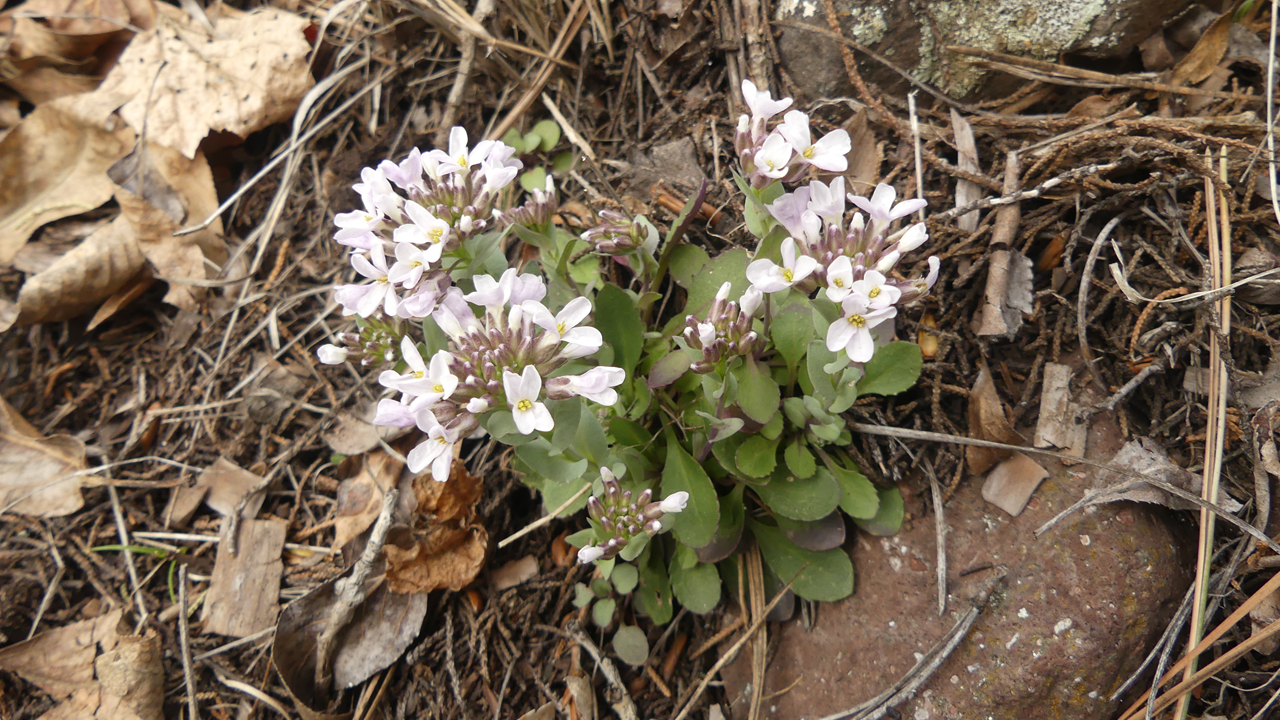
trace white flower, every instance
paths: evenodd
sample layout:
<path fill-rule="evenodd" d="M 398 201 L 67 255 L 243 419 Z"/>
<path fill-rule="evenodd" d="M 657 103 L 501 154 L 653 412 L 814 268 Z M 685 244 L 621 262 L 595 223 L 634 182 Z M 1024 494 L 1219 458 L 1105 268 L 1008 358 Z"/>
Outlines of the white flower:
<path fill-rule="evenodd" d="M 431 262 L 426 252 L 421 248 L 408 242 L 401 242 L 396 245 L 395 253 L 396 261 L 391 267 L 388 273 L 388 281 L 394 284 L 400 284 L 407 289 L 415 287 L 421 279 Z"/>
<path fill-rule="evenodd" d="M 501 161 L 495 162 L 492 155 L 481 164 L 481 172 L 484 180 L 483 185 L 483 191 L 487 193 L 494 193 L 509 185 L 516 176 L 522 165 L 518 159 L 514 165 L 507 165 Z"/>
<path fill-rule="evenodd" d="M 626 373 L 620 368 L 608 366 L 599 366 L 591 369 L 579 375 L 568 375 L 547 379 L 548 397 L 564 396 L 569 397 L 577 396 L 586 398 L 602 405 L 609 406 L 616 404 L 619 395 L 613 388 L 625 381 Z"/>
<path fill-rule="evenodd" d="M 489 155 L 495 145 L 494 141 L 483 140 L 472 149 L 467 149 L 468 137 L 464 128 L 456 126 L 450 130 L 448 152 L 441 157 L 438 153 L 439 163 L 439 171 L 441 175 L 457 173 L 466 174 L 473 165 L 483 162 Z"/>
<path fill-rule="evenodd" d="M 827 134 L 816 142 L 812 142 L 808 116 L 803 112 L 792 110 L 785 115 L 783 124 L 777 130 L 787 141 L 802 161 L 828 172 L 843 172 L 848 168 L 846 155 L 851 149 L 851 138 L 845 130 L 839 129 Z"/>
<path fill-rule="evenodd" d="M 489 401 L 484 398 L 473 398 L 466 404 L 466 411 L 474 415 L 481 415 L 488 411 L 490 406 Z"/>
<path fill-rule="evenodd" d="M 588 564 L 594 562 L 604 556 L 604 551 L 601 547 L 589 545 L 580 549 L 577 555 L 579 563 L 584 564 Z"/>
<path fill-rule="evenodd" d="M 450 287 L 431 315 L 439 327 L 455 341 L 459 340 L 463 335 L 482 328 L 459 288 Z"/>
<path fill-rule="evenodd" d="M 430 405 L 441 399 L 450 397 L 460 381 L 449 371 L 449 363 L 452 357 L 446 350 L 440 350 L 433 356 L 429 367 L 424 361 L 416 346 L 409 337 L 402 339 L 401 354 L 408 366 L 408 371 L 403 374 L 388 370 L 380 374 L 379 381 L 383 386 L 399 391 L 412 398 L 424 398 L 423 404 Z"/>
<path fill-rule="evenodd" d="M 774 133 L 769 136 L 755 155 L 753 160 L 758 172 L 769 178 L 781 178 L 789 173 L 790 169 L 789 164 L 793 154 L 790 144 L 779 134 Z"/>
<path fill-rule="evenodd" d="M 722 283 L 715 296 L 715 300 L 723 301 L 727 299 L 732 287 L 732 282 L 727 282 Z"/>
<path fill-rule="evenodd" d="M 329 344 L 326 344 L 317 349 L 317 355 L 322 363 L 333 365 L 340 364 L 346 361 L 349 353 L 348 349 Z"/>
<path fill-rule="evenodd" d="M 898 241 L 897 251 L 904 254 L 913 251 L 925 243 L 929 238 L 924 223 L 917 223 L 909 228 Z"/>
<path fill-rule="evenodd" d="M 889 272 L 897 263 L 901 257 L 901 253 L 897 250 L 892 250 L 881 257 L 876 263 L 875 270 L 884 273 Z"/>
<path fill-rule="evenodd" d="M 397 164 L 389 160 L 384 160 L 379 164 L 378 169 L 387 179 L 402 189 L 407 190 L 414 188 L 422 189 L 423 161 L 420 149 L 414 147 L 403 161 Z"/>
<path fill-rule="evenodd" d="M 586 297 L 573 298 L 557 315 L 552 316 L 549 310 L 539 302 L 527 299 L 520 307 L 532 317 L 534 323 L 546 331 L 541 343 L 549 346 L 559 342 L 564 342 L 569 346 L 561 352 L 562 357 L 575 358 L 594 354 L 603 345 L 603 338 L 599 330 L 590 326 L 577 327 L 591 312 L 591 303 Z"/>
<path fill-rule="evenodd" d="M 502 277 L 505 281 L 509 273 L 511 288 L 509 302 L 513 305 L 519 305 L 529 300 L 540 301 L 546 296 L 547 288 L 542 278 L 534 274 L 526 273 L 517 276 L 514 269 L 508 269 Z"/>
<path fill-rule="evenodd" d="M 439 262 L 446 241 L 449 237 L 451 229 L 448 223 L 436 217 L 418 203 L 411 201 L 406 201 L 404 209 L 410 221 L 396 228 L 393 234 L 394 241 L 398 243 L 409 243 L 426 246 L 424 255 L 431 263 Z"/>
<path fill-rule="evenodd" d="M 848 256 L 842 255 L 834 260 L 827 269 L 826 273 L 827 287 L 825 292 L 829 300 L 840 303 L 849 295 L 853 286 L 852 262 Z"/>
<path fill-rule="evenodd" d="M 873 236 L 879 234 L 892 222 L 909 215 L 921 209 L 927 205 L 927 201 L 923 199 L 912 199 L 906 200 L 894 206 L 896 191 L 893 186 L 881 183 L 876 188 L 870 199 L 859 196 L 849 195 L 849 200 L 863 210 L 867 212 L 871 220 L 871 232 Z"/>
<path fill-rule="evenodd" d="M 740 314 L 749 317 L 753 317 L 763 301 L 763 293 L 753 286 L 745 291 L 739 302 L 739 306 Z"/>
<path fill-rule="evenodd" d="M 428 317 L 433 313 L 440 295 L 437 283 L 425 283 L 418 286 L 413 293 L 401 299 L 396 315 L 401 318 L 418 320 Z"/>
<path fill-rule="evenodd" d="M 453 460 L 453 448 L 458 439 L 457 432 L 443 427 L 430 412 L 422 415 L 420 426 L 427 434 L 426 438 L 407 454 L 408 467 L 411 472 L 418 473 L 430 465 L 433 481 L 444 482 L 448 480 Z"/>
<path fill-rule="evenodd" d="M 699 341 L 703 347 L 709 346 L 716 338 L 717 331 L 712 323 L 698 323 L 697 327 L 698 337 Z"/>
<path fill-rule="evenodd" d="M 896 316 L 897 309 L 892 306 L 878 309 L 870 309 L 867 298 L 853 292 L 842 301 L 843 316 L 833 321 L 829 327 L 826 339 L 826 346 L 831 352 L 845 351 L 853 362 L 865 363 L 871 359 L 875 350 L 875 341 L 872 332 L 877 325 Z"/>
<path fill-rule="evenodd" d="M 518 275 L 514 268 L 509 268 L 496 281 L 491 275 L 476 275 L 472 280 L 476 291 L 465 296 L 466 301 L 474 304 L 484 306 L 491 311 L 495 312 L 509 302 L 513 305 L 519 305 L 527 300 L 539 301 L 546 295 L 546 285 L 540 278 L 531 274 Z"/>
<path fill-rule="evenodd" d="M 537 431 L 547 432 L 553 429 L 554 423 L 550 413 L 544 403 L 538 401 L 542 385 L 542 379 L 536 368 L 530 365 L 524 367 L 522 375 L 518 375 L 508 370 L 504 370 L 503 381 L 506 396 L 518 431 L 522 434 L 527 435 Z"/>
<path fill-rule="evenodd" d="M 379 401 L 372 424 L 379 426 L 394 427 L 412 427 L 418 424 L 417 416 L 411 408 L 400 401 L 384 398 Z"/>
<path fill-rule="evenodd" d="M 659 506 L 660 510 L 664 513 L 678 513 L 682 511 L 686 508 L 689 497 L 689 493 L 684 491 L 680 491 L 670 495 L 662 500 Z"/>
<path fill-rule="evenodd" d="M 844 215 L 845 207 L 845 182 L 843 176 L 838 176 L 832 180 L 830 187 L 818 180 L 811 181 L 809 185 L 809 199 L 806 209 L 814 213 L 827 223 L 839 224 Z"/>
<path fill-rule="evenodd" d="M 853 283 L 852 292 L 867 299 L 867 307 L 876 310 L 892 306 L 901 298 L 901 291 L 895 286 L 886 284 L 886 276 L 875 270 L 869 270 L 864 273 L 863 278 Z"/>
<path fill-rule="evenodd" d="M 361 177 L 362 182 L 354 184 L 353 188 L 360 196 L 367 212 L 383 215 L 397 221 L 401 219 L 400 207 L 402 200 L 396 193 L 382 171 L 371 168 L 362 168 Z"/>
<path fill-rule="evenodd" d="M 752 113 L 752 120 L 762 123 L 789 107 L 792 102 L 792 98 L 784 98 L 774 101 L 769 91 L 760 91 L 750 79 L 743 79 L 741 87 L 744 101 Z"/>
<path fill-rule="evenodd" d="M 368 259 L 364 255 L 356 254 L 351 256 L 351 263 L 358 273 L 374 282 L 366 285 L 368 289 L 363 296 L 358 299 L 355 312 L 362 317 L 370 317 L 381 304 L 388 316 L 395 316 L 399 299 L 394 287 L 389 280 L 389 271 L 381 243 L 372 246 Z"/>
<path fill-rule="evenodd" d="M 818 266 L 817 261 L 806 255 L 797 256 L 797 251 L 795 239 L 789 237 L 783 241 L 781 248 L 783 265 L 779 266 L 770 260 L 764 259 L 754 261 L 746 268 L 746 276 L 753 286 L 763 293 L 772 293 L 786 289 L 808 277 Z"/>

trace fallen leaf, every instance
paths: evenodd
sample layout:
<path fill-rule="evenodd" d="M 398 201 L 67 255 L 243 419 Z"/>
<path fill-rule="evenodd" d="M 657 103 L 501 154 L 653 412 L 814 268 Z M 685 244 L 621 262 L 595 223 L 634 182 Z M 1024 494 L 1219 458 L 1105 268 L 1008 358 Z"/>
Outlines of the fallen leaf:
<path fill-rule="evenodd" d="M 459 590 L 473 581 L 483 565 L 488 545 L 488 536 L 483 526 L 474 522 L 475 505 L 480 495 L 480 480 L 467 472 L 460 461 L 455 461 L 448 482 L 440 483 L 423 474 L 413 479 L 413 492 L 418 501 L 409 540 L 389 544 L 383 549 L 387 559 L 387 583 L 392 592 L 408 593 L 427 592 L 442 588 Z"/>
<path fill-rule="evenodd" d="M 1048 471 L 1022 452 L 1015 452 L 1008 458 L 997 465 L 987 475 L 982 488 L 982 496 L 985 501 L 998 507 L 1014 517 L 1018 516 L 1025 508 L 1035 490 L 1048 475 Z"/>
<path fill-rule="evenodd" d="M 530 711 L 520 716 L 519 720 L 552 720 L 556 717 L 555 712 L 555 702 L 548 702 L 538 708 Z"/>
<path fill-rule="evenodd" d="M 38 239 L 27 243 L 16 253 L 12 261 L 12 268 L 31 275 L 35 275 L 46 270 L 91 235 L 111 222 L 116 213 L 112 213 L 110 217 L 85 220 L 78 217 L 64 219 L 45 225 L 39 234 Z"/>
<path fill-rule="evenodd" d="M 952 107 L 951 119 L 958 155 L 958 166 L 960 170 L 973 173 L 981 173 L 974 135 L 971 125 Z M 961 178 L 957 180 L 955 202 L 957 208 L 966 206 L 982 198 L 982 188 L 975 182 Z M 956 220 L 957 227 L 967 232 L 973 232 L 977 229 L 980 217 L 980 211 L 973 211 L 962 216 Z"/>
<path fill-rule="evenodd" d="M 883 153 L 868 122 L 866 109 L 862 108 L 841 126 L 849 133 L 852 145 L 850 152 L 846 154 L 848 165 L 845 175 L 847 179 L 847 189 L 855 195 L 864 195 L 869 197 L 879 176 L 881 165 L 883 161 Z"/>
<path fill-rule="evenodd" d="M 500 592 L 523 583 L 538 576 L 539 570 L 537 559 L 532 554 L 522 558 L 508 562 L 493 572 L 492 577 L 492 583 L 495 591 Z"/>
<path fill-rule="evenodd" d="M 91 331 L 139 298 L 154 284 L 154 277 L 147 268 L 143 268 L 140 272 L 103 302 L 93 316 L 86 325 L 86 331 Z M 179 317 L 182 317 L 182 313 L 187 311 L 180 311 Z"/>
<path fill-rule="evenodd" d="M 166 11 L 154 29 L 136 36 L 97 90 L 79 99 L 75 105 L 82 116 L 102 122 L 114 111 L 139 133 L 146 122 L 148 141 L 175 149 L 188 158 L 194 158 L 200 142 L 212 131 L 228 131 L 241 137 L 290 117 L 305 93 L 313 84 L 309 69 L 310 46 L 303 33 L 311 21 L 287 12 L 271 9 L 218 19 L 217 34 L 211 38 L 205 29 L 176 21 L 174 15 L 185 19 L 186 15 Z"/>
<path fill-rule="evenodd" d="M 427 593 L 400 594 L 389 591 L 376 566 L 367 585 L 368 597 L 356 609 L 351 621 L 337 634 L 333 654 L 333 686 L 339 690 L 355 686 L 396 661 L 417 636 L 428 608 Z M 308 719 L 328 716 L 330 698 L 317 696 L 315 684 L 316 644 L 337 601 L 335 585 L 350 572 L 329 581 L 287 606 L 281 613 L 272 644 L 272 661 L 301 714 Z"/>
<path fill-rule="evenodd" d="M 1084 457 L 1088 428 L 1085 423 L 1076 421 L 1081 407 L 1071 399 L 1070 382 L 1073 372 L 1069 366 L 1051 362 L 1045 364 L 1039 415 L 1033 442 L 1034 446 L 1040 448 L 1056 447 L 1071 455 Z"/>
<path fill-rule="evenodd" d="M 980 336 L 1011 336 L 1017 333 L 1023 322 L 1023 313 L 1030 314 L 1034 312 L 1033 262 L 1017 250 L 996 250 L 991 253 L 984 304 L 974 322 L 975 333 Z"/>
<path fill-rule="evenodd" d="M 1231 13 L 1226 13 L 1213 20 L 1205 30 L 1189 53 L 1174 66 L 1170 81 L 1170 85 L 1193 85 L 1206 79 L 1220 64 L 1227 51 L 1231 24 Z"/>
<path fill-rule="evenodd" d="M 0 650 L 0 668 L 18 674 L 54 698 L 60 700 L 68 697 L 76 690 L 94 684 L 93 662 L 97 654 L 97 645 L 101 643 L 107 649 L 113 648 L 116 641 L 116 628 L 122 616 L 122 610 L 116 610 L 105 615 L 43 632 L 31 638 Z"/>
<path fill-rule="evenodd" d="M 132 226 L 122 215 L 102 226 L 79 245 L 56 260 L 45 270 L 27 279 L 21 287 L 18 297 L 19 314 L 15 324 L 22 325 L 70 319 L 93 309 L 130 283 L 145 267 L 145 261 Z M 0 330 L 8 329 L 0 323 Z"/>
<path fill-rule="evenodd" d="M 1162 481 L 1198 496 L 1201 491 L 1201 477 L 1173 463 L 1159 443 L 1147 437 L 1138 437 L 1125 444 L 1110 461 L 1110 464 Z M 1108 493 L 1091 502 L 1087 502 L 1085 506 L 1123 500 L 1158 504 L 1176 510 L 1199 510 L 1198 506 L 1151 485 L 1139 483 L 1135 487 L 1120 493 Z M 1100 468 L 1095 476 L 1093 483 L 1093 489 L 1105 491 L 1109 487 L 1127 484 L 1133 481 L 1131 477 Z M 1228 512 L 1234 513 L 1244 507 L 1224 492 L 1218 498 L 1218 505 Z"/>
<path fill-rule="evenodd" d="M 386 426 L 374 426 L 372 421 L 376 414 L 376 404 L 370 400 L 356 406 L 352 412 L 339 412 L 333 427 L 321 436 L 334 452 L 344 455 L 358 455 L 379 447 L 379 440 L 390 441 L 408 433 L 409 429 Z"/>
<path fill-rule="evenodd" d="M 204 632 L 237 637 L 245 637 L 269 628 L 276 620 L 279 609 L 279 595 L 283 566 L 282 560 L 287 524 L 281 520 L 243 520 L 239 523 L 235 555 L 229 553 L 226 539 L 229 520 L 224 519 L 215 565 L 201 615 Z"/>
<path fill-rule="evenodd" d="M 1148 38 L 1139 44 L 1144 69 L 1149 72 L 1160 72 L 1174 66 L 1175 58 L 1163 31 L 1158 29 Z"/>
<path fill-rule="evenodd" d="M 969 436 L 978 439 L 1015 445 L 1020 445 L 1025 441 L 1012 427 L 988 370 L 984 367 L 979 373 L 970 392 L 968 410 Z M 971 446 L 966 448 L 966 460 L 971 472 L 977 475 L 983 474 L 994 465 L 1012 454 L 1011 450 L 996 449 Z"/>
<path fill-rule="evenodd" d="M 1263 598 L 1261 602 L 1248 613 L 1251 623 L 1251 636 L 1258 635 L 1271 624 L 1280 619 L 1280 591 L 1276 591 Z M 1280 649 L 1280 638 L 1274 636 L 1264 640 L 1253 647 L 1254 651 L 1264 656 L 1270 656 Z"/>
<path fill-rule="evenodd" d="M 269 356 L 264 355 L 259 358 L 253 374 L 255 378 L 246 394 L 246 411 L 250 418 L 259 423 L 269 427 L 275 426 L 289 408 L 293 407 L 291 400 L 303 392 L 307 386 L 301 378 L 307 375 L 302 371 L 296 372 L 292 366 L 282 364 Z"/>
<path fill-rule="evenodd" d="M 44 437 L 7 402 L 0 397 L 0 514 L 11 512 L 29 516 L 47 518 L 64 516 L 80 509 L 84 504 L 81 489 L 87 479 L 75 473 L 86 468 L 84 444 L 79 439 L 66 435 Z"/>
<path fill-rule="evenodd" d="M 51 221 L 89 211 L 110 200 L 116 188 L 106 176 L 106 169 L 126 153 L 133 136 L 129 131 L 111 133 L 90 125 L 62 111 L 55 105 L 44 105 L 37 108 L 0 142 L 0 174 L 5 180 L 0 186 L 0 265 L 8 265 L 38 227 Z"/>
<path fill-rule="evenodd" d="M 334 524 L 335 536 L 333 548 L 337 550 L 344 548 L 354 539 L 366 531 L 377 519 L 380 514 L 383 494 L 396 485 L 403 465 L 382 451 L 374 451 L 364 457 L 360 473 L 341 482 L 337 493 Z"/>

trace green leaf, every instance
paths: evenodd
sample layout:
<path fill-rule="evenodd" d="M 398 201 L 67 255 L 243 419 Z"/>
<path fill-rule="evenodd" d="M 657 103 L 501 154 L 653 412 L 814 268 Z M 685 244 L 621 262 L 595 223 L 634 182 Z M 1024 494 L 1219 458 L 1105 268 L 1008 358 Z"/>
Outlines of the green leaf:
<path fill-rule="evenodd" d="M 581 548 L 593 542 L 596 538 L 594 528 L 589 527 L 569 535 L 565 538 L 565 542 L 569 545 L 576 548 Z"/>
<path fill-rule="evenodd" d="M 611 577 L 614 589 L 621 595 L 627 595 L 631 593 L 638 583 L 638 571 L 633 565 L 627 564 L 618 564 L 615 567 Z"/>
<path fill-rule="evenodd" d="M 510 446 L 519 446 L 535 442 L 544 438 L 538 433 L 532 433 L 528 435 L 521 434 L 515 424 L 511 412 L 504 410 L 491 413 L 484 424 L 489 433 L 497 440 Z"/>
<path fill-rule="evenodd" d="M 730 492 L 720 499 L 721 515 L 716 534 L 711 542 L 694 550 L 697 559 L 704 563 L 716 563 L 728 557 L 737 547 L 741 538 L 745 514 L 745 506 L 743 500 L 744 486 L 737 483 Z"/>
<path fill-rule="evenodd" d="M 630 541 L 619 554 L 618 558 L 624 561 L 629 562 L 634 561 L 647 548 L 651 538 L 646 534 L 641 534 Z"/>
<path fill-rule="evenodd" d="M 876 488 L 866 476 L 856 470 L 847 469 L 833 463 L 827 468 L 841 487 L 840 508 L 852 518 L 867 520 L 875 518 L 880 506 L 880 500 Z"/>
<path fill-rule="evenodd" d="M 544 152 L 549 151 L 559 142 L 561 135 L 561 127 L 553 120 L 543 120 L 533 126 L 531 133 L 539 136 L 540 142 L 539 148 Z"/>
<path fill-rule="evenodd" d="M 806 550 L 797 546 L 788 539 L 780 529 L 749 520 L 751 529 L 758 542 L 764 562 L 785 582 L 791 581 L 791 590 L 801 598 L 818 601 L 837 601 L 853 593 L 854 579 L 853 565 L 847 553 L 841 548 L 823 551 Z"/>
<path fill-rule="evenodd" d="M 835 354 L 828 350 L 823 340 L 814 340 L 809 343 L 806 359 L 806 368 L 813 387 L 812 395 L 822 400 L 824 405 L 834 400 L 836 392 L 833 383 L 832 377 L 822 369 L 825 365 L 836 359 Z"/>
<path fill-rule="evenodd" d="M 864 395 L 870 394 L 891 395 L 899 393 L 913 386 L 920 376 L 922 365 L 922 357 L 920 347 L 914 343 L 898 341 L 890 343 L 877 349 L 871 361 L 865 364 L 863 377 L 858 385 L 858 393 Z"/>
<path fill-rule="evenodd" d="M 572 602 L 575 607 L 582 608 L 591 603 L 595 599 L 595 595 L 584 583 L 576 583 L 574 590 L 575 594 Z"/>
<path fill-rule="evenodd" d="M 584 459 L 573 461 L 561 456 L 553 455 L 554 447 L 544 439 L 539 438 L 533 442 L 517 447 L 516 455 L 534 470 L 552 482 L 565 483 L 580 478 L 588 466 L 588 461 Z"/>
<path fill-rule="evenodd" d="M 582 412 L 582 401 L 578 397 L 564 400 L 548 402 L 554 423 L 550 444 L 553 451 L 562 452 L 574 441 L 577 433 Z"/>
<path fill-rule="evenodd" d="M 652 389 L 668 386 L 682 377 L 688 370 L 692 362 L 691 356 L 682 349 L 678 348 L 663 357 L 654 365 L 649 374 L 648 385 Z"/>
<path fill-rule="evenodd" d="M 868 520 L 858 519 L 854 521 L 865 531 L 873 535 L 882 536 L 887 536 L 896 534 L 900 528 L 904 518 L 905 512 L 904 504 L 900 491 L 895 487 L 877 489 L 879 500 L 879 507 L 874 517 Z"/>
<path fill-rule="evenodd" d="M 760 435 L 751 435 L 740 445 L 735 457 L 737 467 L 741 473 L 752 477 L 762 478 L 773 472 L 776 464 L 778 441 L 772 441 Z"/>
<path fill-rule="evenodd" d="M 844 369 L 835 383 L 836 392 L 835 397 L 828 408 L 829 412 L 836 414 L 842 413 L 850 408 L 859 396 L 859 384 L 863 371 L 860 367 L 854 366 Z"/>
<path fill-rule="evenodd" d="M 579 419 L 576 435 L 571 446 L 579 454 L 597 465 L 604 465 L 608 457 L 608 441 L 600 422 L 594 411 L 590 408 L 582 408 Z"/>
<path fill-rule="evenodd" d="M 641 355 L 645 328 L 635 304 L 629 294 L 612 283 L 605 285 L 597 295 L 594 314 L 595 326 L 601 333 L 605 341 L 612 345 L 615 351 L 614 364 L 627 372 L 628 380 L 632 377 Z"/>
<path fill-rule="evenodd" d="M 539 489 L 546 509 L 549 512 L 558 508 L 567 501 L 585 485 L 587 481 L 577 478 L 566 482 L 558 482 L 550 480 L 546 480 Z M 567 517 L 585 507 L 590 493 L 588 492 L 581 496 L 559 514 L 560 517 Z"/>
<path fill-rule="evenodd" d="M 519 182 L 522 188 L 527 192 L 531 193 L 537 190 L 544 190 L 546 181 L 547 174 L 545 169 L 540 167 L 535 167 L 519 175 Z"/>
<path fill-rule="evenodd" d="M 694 547 L 705 545 L 714 536 L 719 520 L 719 504 L 715 489 L 705 471 L 680 445 L 672 431 L 667 432 L 667 457 L 661 484 L 662 498 L 681 491 L 689 493 L 688 501 L 684 510 L 676 516 L 672 527 L 674 536 L 681 542 Z"/>
<path fill-rule="evenodd" d="M 614 417 L 609 420 L 609 433 L 618 445 L 630 447 L 646 447 L 653 441 L 653 435 L 643 425 L 623 417 Z"/>
<path fill-rule="evenodd" d="M 627 625 L 619 628 L 614 635 L 612 642 L 615 652 L 621 660 L 634 667 L 643 666 L 647 660 L 650 650 L 645 633 L 636 626 Z"/>
<path fill-rule="evenodd" d="M 680 245 L 673 250 L 669 262 L 669 272 L 672 278 L 682 287 L 688 289 L 692 284 L 695 278 L 709 262 L 710 258 L 706 251 L 700 247 L 693 245 Z M 679 316 L 682 323 L 684 316 Z"/>
<path fill-rule="evenodd" d="M 799 479 L 805 479 L 811 477 L 816 469 L 816 463 L 812 454 L 805 445 L 803 439 L 799 438 L 787 445 L 784 454 L 785 462 L 793 475 Z"/>
<path fill-rule="evenodd" d="M 746 250 L 739 248 L 721 254 L 706 264 L 702 271 L 695 274 L 688 289 L 688 296 L 684 313 L 700 316 L 706 309 L 724 282 L 733 283 L 728 298 L 736 301 L 742 294 L 748 285 L 745 275 L 745 270 L 749 260 Z"/>
<path fill-rule="evenodd" d="M 768 483 L 753 488 L 762 501 L 774 512 L 794 520 L 809 521 L 821 519 L 837 508 L 841 497 L 840 487 L 826 469 L 819 469 L 808 479 L 791 479 L 782 467 L 775 471 Z"/>
<path fill-rule="evenodd" d="M 606 627 L 612 622 L 616 607 L 616 600 L 610 598 L 598 600 L 592 608 L 592 614 L 595 624 L 601 627 Z"/>
<path fill-rule="evenodd" d="M 511 127 L 504 135 L 500 141 L 516 149 L 518 153 L 528 152 L 524 145 L 524 136 L 517 130 Z"/>
<path fill-rule="evenodd" d="M 670 621 L 673 615 L 672 596 L 668 575 L 661 559 L 661 552 L 654 543 L 650 544 L 637 562 L 640 570 L 640 583 L 635 595 L 636 608 L 646 615 L 656 624 L 664 624 Z"/>
<path fill-rule="evenodd" d="M 723 440 L 713 443 L 711 451 L 724 469 L 732 474 L 741 474 L 737 466 L 737 453 L 740 447 L 749 436 L 741 434 L 736 434 Z"/>
<path fill-rule="evenodd" d="M 772 419 L 761 428 L 760 434 L 771 440 L 775 440 L 779 438 L 784 428 L 784 417 L 783 413 L 776 413 Z"/>
<path fill-rule="evenodd" d="M 774 316 L 770 328 L 770 333 L 775 347 L 785 360 L 792 371 L 805 354 L 814 336 L 812 317 L 813 313 L 812 309 L 803 305 L 795 304 L 788 306 Z"/>
<path fill-rule="evenodd" d="M 673 565 L 670 570 L 671 587 L 677 600 L 692 613 L 704 614 L 713 610 L 720 600 L 721 586 L 719 574 L 713 564 L 696 563 L 692 568 L 684 568 Z"/>
<path fill-rule="evenodd" d="M 738 381 L 737 404 L 748 417 L 762 424 L 769 422 L 778 411 L 780 402 L 780 387 L 752 358 L 746 357 L 742 365 L 733 373 Z"/>
<path fill-rule="evenodd" d="M 557 153 L 552 160 L 552 172 L 556 175 L 563 175 L 572 171 L 576 164 L 578 155 L 570 150 L 565 152 Z"/>

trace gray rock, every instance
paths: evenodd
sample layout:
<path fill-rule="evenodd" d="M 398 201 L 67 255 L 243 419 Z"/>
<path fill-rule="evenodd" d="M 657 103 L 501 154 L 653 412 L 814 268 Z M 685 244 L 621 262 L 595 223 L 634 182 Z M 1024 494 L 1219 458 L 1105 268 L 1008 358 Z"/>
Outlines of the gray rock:
<path fill-rule="evenodd" d="M 1190 0 L 1092 0 L 1088 2 L 1062 2 L 1058 0 L 885 0 L 833 0 L 845 36 L 876 51 L 919 80 L 930 83 L 958 98 L 974 93 L 982 86 L 989 73 L 966 63 L 942 48 L 948 45 L 964 45 L 1052 61 L 1062 52 L 1073 52 L 1099 57 L 1122 57 L 1190 5 Z M 783 67 L 802 90 L 818 98 L 852 94 L 837 42 L 827 37 L 796 28 L 783 28 L 777 44 Z M 784 0 L 775 6 L 775 20 L 805 23 L 828 29 L 823 0 Z M 898 90 L 906 86 L 900 75 L 856 52 L 863 78 L 882 87 Z"/>
<path fill-rule="evenodd" d="M 968 718 L 1034 720 L 1111 717 L 1119 705 L 1106 699 L 1143 659 L 1168 622 L 1192 579 L 1187 569 L 1194 566 L 1174 513 L 1159 507 L 1125 502 L 1088 509 L 1037 539 L 1033 529 L 1081 497 L 1090 482 L 1085 465 L 1069 469 L 1046 462 L 1050 475 L 1017 519 L 981 500 L 979 482 L 969 480 L 946 505 L 950 591 L 946 617 L 937 617 L 934 528 L 932 518 L 922 512 L 896 536 L 880 539 L 859 533 L 853 551 L 857 586 L 851 599 L 818 607 L 816 625 L 807 633 L 796 621 L 771 629 L 771 660 L 764 688 L 768 718 L 817 718 L 853 707 L 893 684 L 949 630 L 980 588 L 991 581 L 995 566 L 1006 566 L 1008 575 L 965 640 L 911 701 L 897 707 L 903 718 Z M 735 717 L 744 718 L 751 676 L 748 652 L 723 673 Z"/>

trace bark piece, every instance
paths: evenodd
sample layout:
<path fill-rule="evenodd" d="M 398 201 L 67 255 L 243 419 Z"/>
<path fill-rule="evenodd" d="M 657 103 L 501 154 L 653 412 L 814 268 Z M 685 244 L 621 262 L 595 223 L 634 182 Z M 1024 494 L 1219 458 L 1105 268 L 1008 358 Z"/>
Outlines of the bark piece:
<path fill-rule="evenodd" d="M 1011 250 L 997 250 L 992 252 L 985 294 L 985 301 L 976 321 L 974 331 L 980 336 L 1000 336 L 1009 337 L 1017 333 L 1023 322 L 1023 313 L 1032 314 L 1034 310 L 1033 262 L 1020 252 Z"/>
<path fill-rule="evenodd" d="M 215 567 L 201 617 L 205 632 L 244 638 L 274 625 L 279 609 L 279 595 L 283 565 L 282 557 L 287 524 L 279 520 L 247 520 L 240 521 L 235 556 L 229 553 L 225 542 L 219 544 Z M 224 538 L 229 520 L 223 520 Z"/>
<path fill-rule="evenodd" d="M 965 172 L 982 173 L 980 165 L 972 126 L 952 107 L 951 119 L 958 155 L 958 167 Z M 955 208 L 964 207 L 982 198 L 982 189 L 977 183 L 962 178 L 957 181 L 956 189 Z M 974 232 L 979 225 L 980 211 L 975 210 L 956 219 L 957 226 L 967 232 Z"/>
<path fill-rule="evenodd" d="M 1015 430 L 1009 420 L 1004 406 L 997 392 L 989 371 L 984 368 L 979 374 L 970 393 L 968 412 L 969 437 L 1020 446 L 1024 440 Z M 972 474 L 983 474 L 994 465 L 1010 456 L 1012 451 L 971 446 L 966 448 L 966 461 Z"/>
<path fill-rule="evenodd" d="M 534 556 L 530 555 L 507 563 L 493 572 L 492 581 L 494 590 L 498 592 L 514 587 L 534 578 L 539 574 L 539 568 L 537 560 Z"/>
<path fill-rule="evenodd" d="M 1032 495 L 1048 474 L 1044 468 L 1025 454 L 1017 452 L 996 466 L 987 476 L 982 489 L 983 499 L 1003 510 L 1013 517 L 1019 516 L 1028 504 Z"/>
<path fill-rule="evenodd" d="M 1033 442 L 1035 447 L 1043 448 L 1054 447 L 1060 448 L 1066 453 L 1080 457 L 1084 456 L 1088 428 L 1085 423 L 1076 421 L 1081 406 L 1071 400 L 1070 383 L 1073 373 L 1069 366 L 1056 363 L 1045 363 L 1039 416 Z"/>

